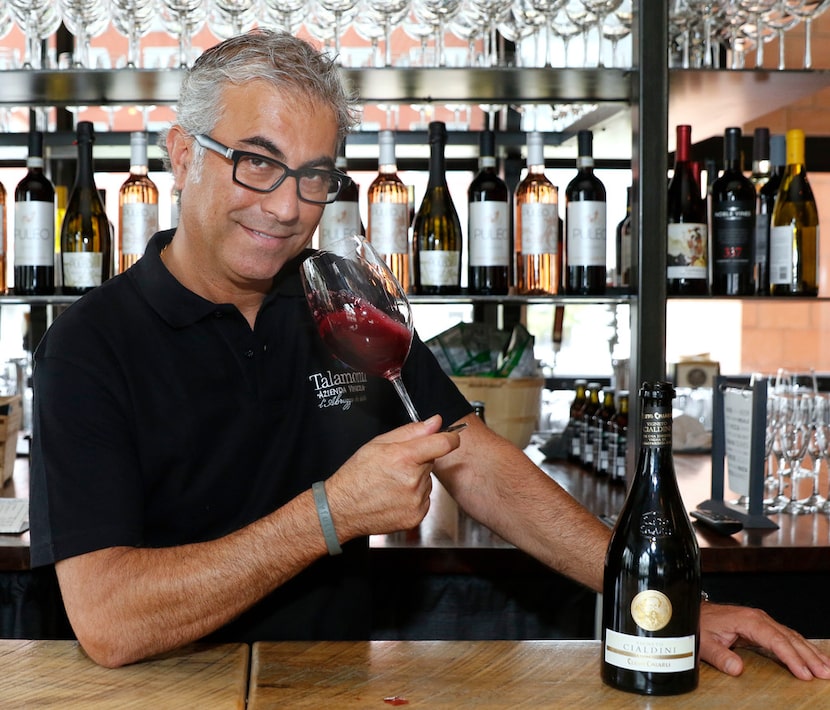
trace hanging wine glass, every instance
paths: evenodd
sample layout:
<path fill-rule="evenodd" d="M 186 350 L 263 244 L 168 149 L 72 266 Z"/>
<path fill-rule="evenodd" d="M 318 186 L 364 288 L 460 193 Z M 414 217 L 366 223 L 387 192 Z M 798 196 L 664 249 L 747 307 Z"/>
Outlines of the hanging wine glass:
<path fill-rule="evenodd" d="M 161 18 L 167 32 L 178 40 L 178 56 L 177 65 L 181 68 L 189 67 L 192 62 L 192 38 L 204 25 L 207 15 L 207 7 L 206 0 L 160 0 Z"/>
<path fill-rule="evenodd" d="M 376 16 L 380 17 L 383 30 L 385 56 L 384 65 L 388 67 L 392 65 L 392 32 L 403 20 L 410 8 L 411 0 L 365 0 L 368 10 Z"/>
<path fill-rule="evenodd" d="M 812 68 L 812 21 L 825 12 L 830 6 L 830 0 L 783 0 L 784 8 L 791 14 L 803 20 L 805 29 L 803 64 L 803 69 L 808 69 Z"/>
<path fill-rule="evenodd" d="M 58 0 L 58 9 L 64 24 L 75 39 L 75 46 L 74 67 L 89 67 L 90 45 L 91 39 L 103 33 L 109 26 L 111 17 L 110 4 L 102 0 Z"/>
<path fill-rule="evenodd" d="M 405 34 L 419 43 L 418 50 L 410 50 L 410 64 L 420 66 L 427 66 L 435 63 L 436 60 L 428 61 L 429 39 L 434 36 L 435 30 L 432 20 L 426 21 L 417 15 L 410 7 L 410 11 L 406 15 L 401 24 Z"/>
<path fill-rule="evenodd" d="M 570 19 L 565 9 L 559 11 L 550 23 L 549 27 L 554 34 L 562 40 L 563 46 L 563 54 L 564 58 L 562 66 L 567 67 L 571 65 L 569 59 L 570 42 L 575 37 L 581 33 L 581 28 Z"/>
<path fill-rule="evenodd" d="M 343 32 L 343 26 L 344 20 L 353 16 L 357 6 L 357 0 L 316 0 L 317 4 L 325 10 L 331 13 L 334 19 L 333 33 L 334 35 L 334 52 L 339 61 L 341 46 L 341 36 Z M 395 4 L 396 0 L 389 0 L 390 4 Z"/>
<path fill-rule="evenodd" d="M 255 26 L 260 16 L 261 5 L 260 0 L 209 0 L 209 9 L 207 23 L 212 34 L 222 40 L 241 34 Z"/>
<path fill-rule="evenodd" d="M 586 9 L 595 16 L 594 24 L 597 28 L 597 61 L 596 66 L 602 66 L 602 30 L 606 16 L 616 10 L 621 4 L 623 0 L 580 0 Z"/>
<path fill-rule="evenodd" d="M 549 58 L 550 38 L 546 19 L 543 14 L 532 7 L 533 0 L 515 0 L 511 6 L 508 14 L 499 24 L 497 30 L 500 35 L 515 45 L 515 66 L 549 66 Z M 540 36 L 544 32 L 545 58 L 540 64 L 539 53 Z M 527 51 L 528 41 L 532 37 L 532 51 Z M 527 56 L 533 57 L 528 62 Z"/>
<path fill-rule="evenodd" d="M 754 39 L 756 43 L 756 68 L 762 68 L 764 63 L 764 46 L 765 42 L 770 40 L 774 34 L 770 35 L 771 31 L 763 25 L 763 14 L 773 7 L 778 0 L 738 0 L 739 5 L 749 14 L 749 19 L 742 29 L 743 32 Z"/>
<path fill-rule="evenodd" d="M 611 67 L 630 67 L 631 61 L 620 60 L 618 56 L 619 42 L 631 34 L 631 29 L 632 15 L 629 4 L 627 10 L 620 8 L 607 17 L 601 28 L 603 38 L 609 40 L 611 44 Z"/>
<path fill-rule="evenodd" d="M 785 32 L 791 29 L 802 21 L 797 15 L 789 13 L 781 0 L 763 15 L 763 20 L 764 26 L 769 28 L 774 31 L 778 41 L 778 70 L 785 70 Z"/>
<path fill-rule="evenodd" d="M 378 67 L 389 66 L 384 59 L 385 52 L 380 51 L 380 40 L 385 38 L 386 32 L 383 22 L 383 18 L 376 13 L 373 9 L 363 5 L 352 22 L 352 28 L 360 38 L 370 43 L 371 50 L 369 61 L 363 66 Z"/>
<path fill-rule="evenodd" d="M 112 25 L 119 33 L 127 37 L 128 47 L 126 62 L 126 68 L 136 68 L 142 65 L 139 48 L 140 39 L 148 33 L 156 20 L 156 0 L 112 0 Z"/>
<path fill-rule="evenodd" d="M 57 8 L 50 0 L 9 0 L 8 8 L 17 25 L 19 26 L 25 37 L 25 46 L 22 68 L 27 69 L 42 69 L 41 54 L 41 43 L 53 35 L 60 25 L 62 20 Z"/>
<path fill-rule="evenodd" d="M 307 15 L 305 8 L 305 0 L 263 0 L 263 25 L 278 30 L 282 30 L 292 35 L 297 34 Z"/>
<path fill-rule="evenodd" d="M 496 29 L 500 21 L 506 17 L 511 5 L 505 3 L 501 0 L 465 0 L 461 9 L 462 14 L 468 14 L 472 23 L 481 25 L 483 29 L 482 34 L 484 42 L 484 62 L 486 66 L 498 66 L 500 62 Z"/>
<path fill-rule="evenodd" d="M 565 12 L 569 20 L 578 28 L 583 40 L 583 61 L 582 66 L 587 68 L 589 55 L 589 36 L 590 30 L 596 23 L 596 15 L 587 9 L 581 0 L 570 0 L 565 7 Z"/>
<path fill-rule="evenodd" d="M 412 7 L 414 13 L 419 20 L 432 26 L 435 39 L 435 66 L 446 66 L 446 58 L 444 48 L 444 40 L 447 23 L 460 11 L 461 0 L 413 0 Z"/>

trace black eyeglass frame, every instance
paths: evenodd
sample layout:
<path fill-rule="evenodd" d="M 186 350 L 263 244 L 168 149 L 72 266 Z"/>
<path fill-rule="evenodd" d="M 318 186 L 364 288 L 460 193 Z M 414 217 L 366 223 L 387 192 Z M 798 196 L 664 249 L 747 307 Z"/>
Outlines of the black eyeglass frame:
<path fill-rule="evenodd" d="M 351 178 L 346 174 L 338 170 L 331 170 L 316 168 L 306 168 L 292 169 L 281 161 L 257 152 L 244 151 L 231 148 L 217 141 L 208 135 L 204 134 L 194 134 L 193 137 L 199 145 L 220 155 L 229 160 L 233 163 L 232 179 L 237 184 L 258 193 L 265 194 L 275 191 L 288 177 L 295 177 L 297 197 L 304 202 L 323 205 L 335 202 L 344 187 L 351 182 Z M 264 189 L 252 186 L 240 180 L 237 175 L 239 161 L 246 157 L 251 157 L 274 165 L 284 172 L 269 188 Z M 309 175 L 328 178 L 330 188 L 336 185 L 336 191 L 329 191 L 329 197 L 325 200 L 310 199 L 302 194 L 300 178 L 305 175 Z"/>

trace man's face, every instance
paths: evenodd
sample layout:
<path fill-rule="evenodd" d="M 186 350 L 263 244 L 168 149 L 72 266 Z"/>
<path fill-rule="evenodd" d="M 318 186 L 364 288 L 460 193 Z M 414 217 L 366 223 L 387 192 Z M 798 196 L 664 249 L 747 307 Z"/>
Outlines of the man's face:
<path fill-rule="evenodd" d="M 233 182 L 233 161 L 206 149 L 200 176 L 186 166 L 178 182 L 182 189 L 180 222 L 176 237 L 181 232 L 195 267 L 201 271 L 201 277 L 223 287 L 262 290 L 283 265 L 307 246 L 324 207 L 298 199 L 296 178 L 289 177 L 272 193 L 258 193 Z M 304 96 L 280 91 L 264 81 L 255 81 L 241 86 L 228 86 L 223 93 L 223 110 L 220 120 L 210 135 L 216 141 L 234 149 L 257 153 L 279 160 L 293 169 L 304 167 L 332 169 L 337 145 L 337 125 L 331 108 L 312 103 Z M 192 140 L 191 155 L 196 143 Z"/>

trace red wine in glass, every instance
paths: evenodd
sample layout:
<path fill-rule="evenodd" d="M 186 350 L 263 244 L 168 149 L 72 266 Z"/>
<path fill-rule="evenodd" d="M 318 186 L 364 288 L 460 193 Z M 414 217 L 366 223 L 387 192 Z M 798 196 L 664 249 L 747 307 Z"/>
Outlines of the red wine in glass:
<path fill-rule="evenodd" d="M 401 370 L 408 354 L 413 336 L 411 308 L 404 290 L 380 256 L 362 236 L 354 235 L 338 241 L 303 261 L 301 272 L 305 295 L 322 339 L 337 358 L 350 367 L 387 379 L 393 384 L 412 421 L 421 421 L 401 379 Z"/>

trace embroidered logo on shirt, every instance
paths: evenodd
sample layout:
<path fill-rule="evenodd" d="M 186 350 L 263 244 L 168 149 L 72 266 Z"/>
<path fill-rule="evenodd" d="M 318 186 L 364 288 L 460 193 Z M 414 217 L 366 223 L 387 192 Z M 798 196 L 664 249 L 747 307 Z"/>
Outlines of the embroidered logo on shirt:
<path fill-rule="evenodd" d="M 324 372 L 309 375 L 308 379 L 312 383 L 318 402 L 318 409 L 339 408 L 346 412 L 354 404 L 366 400 L 367 380 L 367 374 L 363 372 L 334 372 L 328 370 Z"/>

